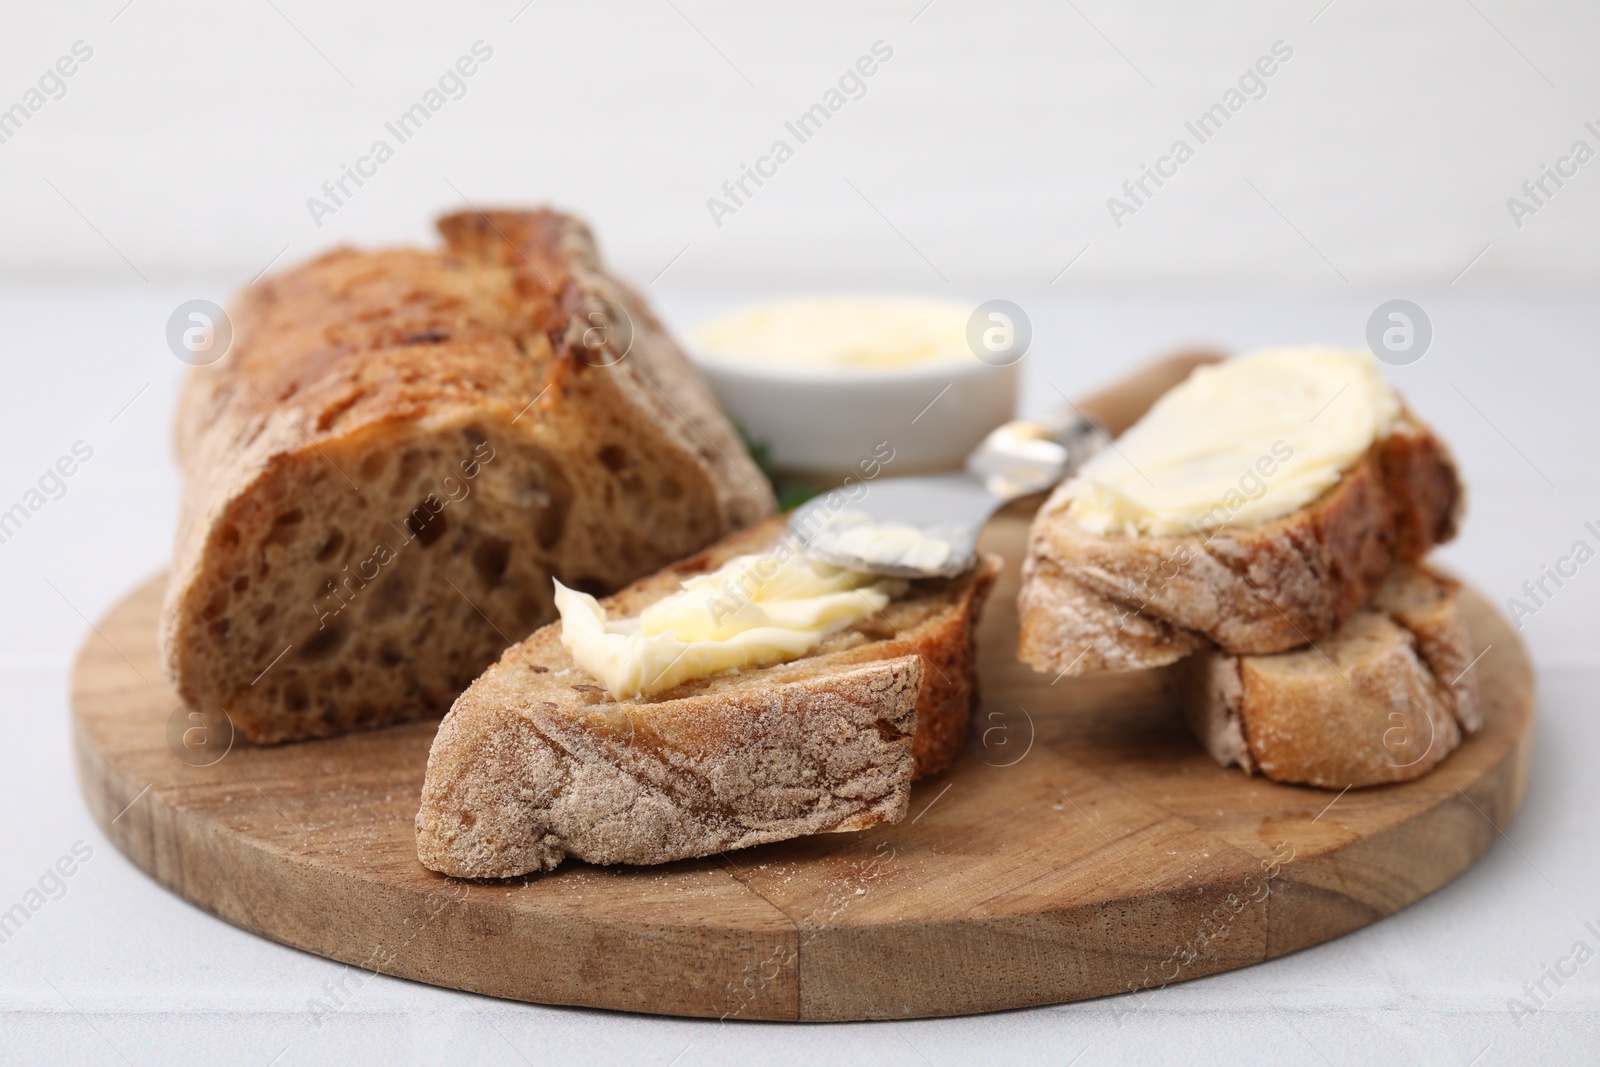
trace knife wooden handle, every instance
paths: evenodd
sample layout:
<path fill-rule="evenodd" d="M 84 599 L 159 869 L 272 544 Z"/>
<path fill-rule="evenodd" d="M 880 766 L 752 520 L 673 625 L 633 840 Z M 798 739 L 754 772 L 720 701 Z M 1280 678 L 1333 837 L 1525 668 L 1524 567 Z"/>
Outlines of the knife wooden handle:
<path fill-rule="evenodd" d="M 1224 358 L 1222 353 L 1199 349 L 1180 352 L 1142 367 L 1129 376 L 1078 401 L 1076 407 L 1092 418 L 1112 437 L 1118 436 L 1136 421 L 1163 394 L 1186 379 L 1196 367 L 1217 362 Z"/>

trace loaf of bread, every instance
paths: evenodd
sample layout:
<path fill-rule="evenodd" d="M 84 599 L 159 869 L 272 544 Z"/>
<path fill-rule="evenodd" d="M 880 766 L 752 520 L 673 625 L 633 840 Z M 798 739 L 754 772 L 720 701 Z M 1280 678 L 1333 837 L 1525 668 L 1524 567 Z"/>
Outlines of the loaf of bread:
<path fill-rule="evenodd" d="M 961 750 L 976 695 L 974 627 L 999 568 L 999 560 L 984 556 L 975 569 L 958 578 L 917 580 L 881 612 L 827 637 L 809 656 L 773 667 L 717 673 L 644 698 L 617 702 L 563 648 L 559 621 L 510 649 L 460 697 L 440 727 L 430 753 L 416 829 L 420 861 L 434 870 L 461 877 L 507 877 L 555 867 L 567 854 L 593 863 L 661 863 L 820 832 L 856 830 L 903 817 L 912 778 L 944 769 Z M 631 616 L 736 556 L 772 552 L 784 535 L 782 520 L 772 518 L 603 600 L 608 615 Z"/>
<path fill-rule="evenodd" d="M 160 630 L 167 672 L 189 705 L 224 710 L 249 740 L 273 743 L 438 715 L 503 649 L 554 618 L 552 576 L 575 588 L 605 594 L 774 511 L 770 489 L 697 373 L 637 295 L 602 271 L 591 235 L 579 221 L 551 211 L 452 214 L 440 221 L 444 250 L 337 251 L 258 283 L 240 295 L 232 311 L 235 343 L 222 362 L 193 370 L 180 403 L 177 443 L 185 481 L 182 513 Z"/>
<path fill-rule="evenodd" d="M 1416 562 L 1433 546 L 1454 537 L 1463 496 L 1454 461 L 1444 443 L 1416 418 L 1404 413 L 1333 486 L 1308 505 L 1258 526 L 1170 536 L 1103 535 L 1085 529 L 1066 515 L 1070 500 L 1063 482 L 1042 508 L 1032 524 L 1019 601 L 1019 658 L 1042 671 L 1072 675 L 1160 667 L 1213 644 L 1235 655 L 1279 652 L 1331 634 L 1373 595 L 1395 562 Z"/>
<path fill-rule="evenodd" d="M 1335 633 L 1299 649 L 1272 654 L 1236 656 L 1213 648 L 1192 655 L 1171 669 L 1167 677 L 1199 740 L 1216 761 L 1279 781 L 1339 789 L 1408 780 L 1428 773 L 1480 725 L 1473 645 L 1457 604 L 1458 584 L 1423 567 L 1401 565 L 1389 575 L 1370 604 L 1351 615 Z"/>

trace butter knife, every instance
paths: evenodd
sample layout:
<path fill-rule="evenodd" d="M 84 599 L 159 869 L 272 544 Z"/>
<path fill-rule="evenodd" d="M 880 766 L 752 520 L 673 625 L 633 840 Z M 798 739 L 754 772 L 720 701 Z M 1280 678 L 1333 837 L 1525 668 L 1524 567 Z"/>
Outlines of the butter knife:
<path fill-rule="evenodd" d="M 1212 351 L 1183 352 L 1152 363 L 1104 389 L 1042 417 L 1009 422 L 993 430 L 968 457 L 963 470 L 949 473 L 872 480 L 827 492 L 796 509 L 787 526 L 809 556 L 852 569 L 898 577 L 951 577 L 963 573 L 975 560 L 978 535 L 991 515 L 1008 502 L 1049 488 L 1068 475 L 1139 418 L 1157 398 L 1186 378 L 1196 367 L 1223 358 Z"/>

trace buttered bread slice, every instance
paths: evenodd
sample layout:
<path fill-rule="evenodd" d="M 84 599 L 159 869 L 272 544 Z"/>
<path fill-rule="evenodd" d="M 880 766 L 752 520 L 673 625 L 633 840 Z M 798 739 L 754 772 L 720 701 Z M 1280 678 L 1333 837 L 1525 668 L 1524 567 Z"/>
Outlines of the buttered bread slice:
<path fill-rule="evenodd" d="M 1280 652 L 1331 634 L 1376 591 L 1395 562 L 1416 562 L 1434 545 L 1454 537 L 1463 499 L 1455 464 L 1446 446 L 1402 405 L 1367 352 L 1308 348 L 1265 350 L 1199 369 L 1161 398 L 1139 422 L 1055 490 L 1032 523 L 1019 600 L 1019 657 L 1041 671 L 1072 675 L 1159 667 L 1213 645 L 1236 655 Z"/>
<path fill-rule="evenodd" d="M 854 831 L 904 816 L 912 779 L 947 767 L 963 744 L 976 691 L 974 627 L 1000 565 L 992 556 L 954 579 L 886 580 L 804 560 L 777 518 L 757 525 L 602 600 L 558 588 L 563 618 L 512 647 L 461 696 L 441 725 L 430 754 L 416 827 L 419 860 L 432 869 L 460 877 L 508 877 L 553 868 L 569 855 L 594 863 L 660 863 L 821 832 Z"/>

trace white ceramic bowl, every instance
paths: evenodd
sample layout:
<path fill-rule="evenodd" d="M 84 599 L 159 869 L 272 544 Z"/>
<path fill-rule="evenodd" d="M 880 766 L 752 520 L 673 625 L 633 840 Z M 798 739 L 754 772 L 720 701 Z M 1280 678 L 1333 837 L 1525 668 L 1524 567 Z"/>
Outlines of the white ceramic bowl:
<path fill-rule="evenodd" d="M 884 473 L 894 475 L 958 467 L 989 431 L 1013 417 L 1018 383 L 1018 365 L 993 366 L 973 356 L 901 367 L 869 369 L 772 365 L 725 359 L 690 351 L 727 411 L 741 424 L 753 442 L 767 446 L 774 468 L 829 476 L 863 468 L 860 463 L 892 456 Z"/>

